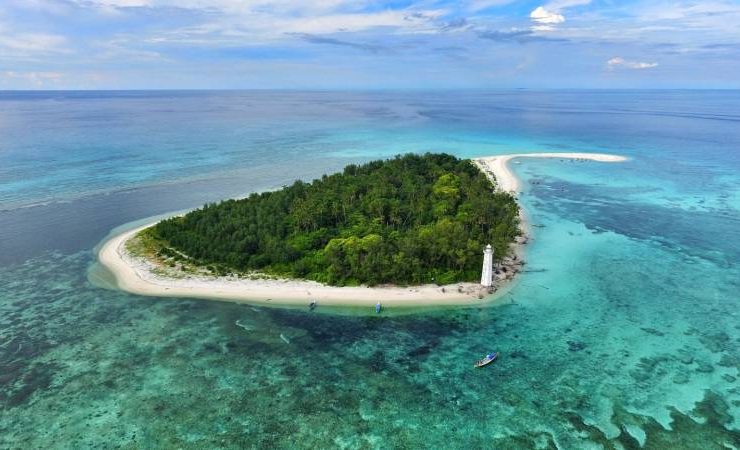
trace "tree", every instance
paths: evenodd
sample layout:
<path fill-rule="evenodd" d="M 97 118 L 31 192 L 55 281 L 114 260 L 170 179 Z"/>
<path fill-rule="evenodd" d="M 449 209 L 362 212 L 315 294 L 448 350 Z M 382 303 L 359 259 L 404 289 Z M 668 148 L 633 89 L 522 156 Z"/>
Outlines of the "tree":
<path fill-rule="evenodd" d="M 432 277 L 447 282 L 476 280 L 479 275 L 482 249 L 490 242 L 494 245 L 497 259 L 503 257 L 518 233 L 518 206 L 509 194 L 495 192 L 492 184 L 470 161 L 443 154 L 401 155 L 389 160 L 347 166 L 342 173 L 324 176 L 310 183 L 298 181 L 280 190 L 251 195 L 245 199 L 209 204 L 182 217 L 164 220 L 147 231 L 165 251 L 187 256 L 196 262 L 229 271 L 260 271 L 276 275 L 305 278 L 336 285 L 367 283 L 419 284 L 429 282 Z"/>

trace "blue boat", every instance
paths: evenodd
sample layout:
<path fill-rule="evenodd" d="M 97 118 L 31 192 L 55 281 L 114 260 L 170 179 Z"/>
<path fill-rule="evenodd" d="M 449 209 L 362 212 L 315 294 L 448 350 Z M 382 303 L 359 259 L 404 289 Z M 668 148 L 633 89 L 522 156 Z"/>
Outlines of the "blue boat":
<path fill-rule="evenodd" d="M 380 302 L 379 300 L 375 307 L 376 313 L 380 314 L 382 307 Z"/>
<path fill-rule="evenodd" d="M 483 367 L 491 363 L 497 358 L 498 354 L 498 352 L 492 352 L 494 353 L 489 353 L 486 357 L 480 360 L 479 360 L 475 363 L 475 367 L 478 368 Z"/>

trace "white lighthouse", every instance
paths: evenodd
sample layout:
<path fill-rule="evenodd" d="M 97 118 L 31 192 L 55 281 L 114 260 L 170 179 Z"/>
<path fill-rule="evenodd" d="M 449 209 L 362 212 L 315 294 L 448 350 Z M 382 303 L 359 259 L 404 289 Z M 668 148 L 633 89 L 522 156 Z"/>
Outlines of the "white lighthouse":
<path fill-rule="evenodd" d="M 481 281 L 481 285 L 485 287 L 491 287 L 493 284 L 492 280 L 493 274 L 493 249 L 490 244 L 485 247 L 484 254 L 482 272 Z"/>

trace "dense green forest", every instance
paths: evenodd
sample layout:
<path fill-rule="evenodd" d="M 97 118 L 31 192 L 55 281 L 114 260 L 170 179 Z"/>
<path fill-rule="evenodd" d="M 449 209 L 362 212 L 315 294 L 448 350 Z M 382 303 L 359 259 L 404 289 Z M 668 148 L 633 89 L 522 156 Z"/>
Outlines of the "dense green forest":
<path fill-rule="evenodd" d="M 510 194 L 495 191 L 491 181 L 470 162 L 444 154 L 409 155 L 387 160 L 347 166 L 342 173 L 325 176 L 310 183 L 300 181 L 276 191 L 252 194 L 248 198 L 211 204 L 182 216 L 162 221 L 148 231 L 167 254 L 181 252 L 204 266 L 215 267 L 219 272 L 230 271 L 242 272 L 257 271 L 275 275 L 310 279 L 333 285 L 422 284 L 434 281 L 440 284 L 479 280 L 483 247 L 491 242 L 498 260 L 509 251 L 509 245 L 518 234 L 518 206 Z"/>

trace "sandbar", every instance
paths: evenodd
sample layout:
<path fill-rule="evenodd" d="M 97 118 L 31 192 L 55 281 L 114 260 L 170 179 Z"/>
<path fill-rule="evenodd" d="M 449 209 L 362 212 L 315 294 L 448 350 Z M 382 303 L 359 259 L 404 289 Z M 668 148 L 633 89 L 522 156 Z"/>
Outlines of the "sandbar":
<path fill-rule="evenodd" d="M 546 158 L 571 159 L 587 161 L 606 162 L 623 162 L 628 159 L 618 155 L 595 153 L 561 152 L 554 152 L 550 153 L 533 153 L 509 154 L 486 157 L 472 159 L 487 175 L 495 177 L 498 189 L 505 192 L 516 193 L 520 191 L 521 187 L 521 183 L 509 166 L 510 161 L 519 158 Z"/>

